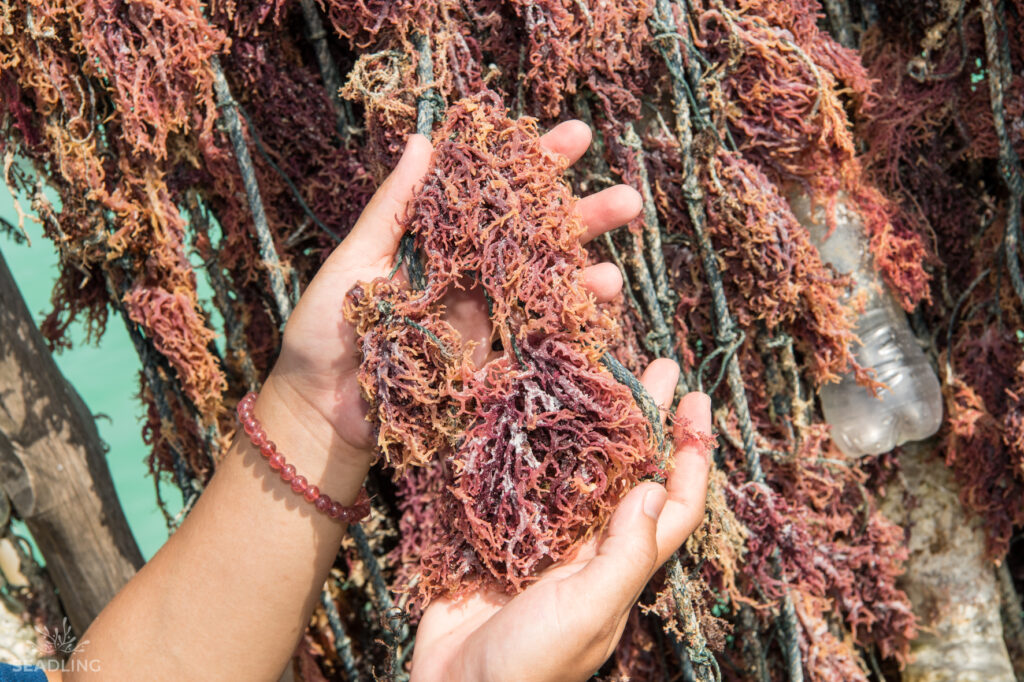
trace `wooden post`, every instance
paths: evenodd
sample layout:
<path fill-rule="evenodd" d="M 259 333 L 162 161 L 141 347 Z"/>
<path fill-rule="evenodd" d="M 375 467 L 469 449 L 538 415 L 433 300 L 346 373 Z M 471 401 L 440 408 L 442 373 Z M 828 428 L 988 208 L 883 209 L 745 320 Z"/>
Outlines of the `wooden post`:
<path fill-rule="evenodd" d="M 4 260 L 0 254 L 0 483 L 37 543 L 73 627 L 80 636 L 104 606 L 144 563 L 116 496 L 101 441 L 92 416 L 81 398 L 60 372 L 35 325 Z"/>

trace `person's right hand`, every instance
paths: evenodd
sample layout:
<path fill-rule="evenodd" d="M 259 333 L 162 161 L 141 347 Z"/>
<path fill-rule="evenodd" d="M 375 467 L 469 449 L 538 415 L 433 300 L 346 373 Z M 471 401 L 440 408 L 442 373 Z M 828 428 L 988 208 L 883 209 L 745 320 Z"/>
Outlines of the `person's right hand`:
<path fill-rule="evenodd" d="M 515 597 L 492 591 L 479 591 L 460 600 L 440 599 L 428 605 L 417 631 L 411 682 L 574 682 L 588 679 L 612 653 L 621 636 L 630 611 L 654 572 L 676 551 L 702 521 L 711 459 L 703 446 L 678 438 L 674 467 L 664 487 L 656 483 L 641 483 L 623 498 L 603 536 L 583 546 L 572 560 L 551 567 L 533 584 Z M 660 407 L 671 403 L 679 369 L 670 359 L 654 360 L 641 379 Z M 701 392 L 684 395 L 677 410 L 677 424 L 688 423 L 702 433 L 711 434 L 710 398 Z"/>

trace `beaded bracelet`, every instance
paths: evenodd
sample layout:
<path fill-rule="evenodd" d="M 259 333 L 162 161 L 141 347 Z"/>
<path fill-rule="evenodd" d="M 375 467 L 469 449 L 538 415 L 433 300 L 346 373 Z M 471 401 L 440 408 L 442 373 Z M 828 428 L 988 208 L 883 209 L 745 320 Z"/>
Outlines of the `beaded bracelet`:
<path fill-rule="evenodd" d="M 267 461 L 270 467 L 280 475 L 281 479 L 290 484 L 292 491 L 314 506 L 317 510 L 333 519 L 346 523 L 357 522 L 370 514 L 369 496 L 365 488 L 361 489 L 356 501 L 353 505 L 346 507 L 331 499 L 327 494 L 321 493 L 316 485 L 310 485 L 305 477 L 297 473 L 294 466 L 286 462 L 284 456 L 278 452 L 274 443 L 267 438 L 267 434 L 255 417 L 253 411 L 257 393 L 251 391 L 237 404 L 237 417 L 249 439 Z"/>

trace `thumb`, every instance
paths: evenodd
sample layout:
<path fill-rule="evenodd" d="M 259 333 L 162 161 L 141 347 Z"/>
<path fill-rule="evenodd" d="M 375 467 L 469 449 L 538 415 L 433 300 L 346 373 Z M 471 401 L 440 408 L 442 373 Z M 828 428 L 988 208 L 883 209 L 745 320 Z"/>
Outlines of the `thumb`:
<path fill-rule="evenodd" d="M 603 539 L 599 545 L 595 556 L 584 569 L 565 581 L 577 585 L 583 594 L 593 595 L 597 603 L 613 613 L 625 613 L 633 604 L 656 569 L 658 556 L 657 537 L 657 522 L 668 496 L 664 486 L 648 481 L 639 485 L 626 495 L 613 515 Z"/>
<path fill-rule="evenodd" d="M 401 222 L 407 205 L 428 171 L 433 149 L 430 141 L 424 135 L 414 134 L 408 138 L 405 149 L 395 168 L 374 194 L 346 240 L 367 263 L 392 257 L 398 247 L 402 234 Z"/>

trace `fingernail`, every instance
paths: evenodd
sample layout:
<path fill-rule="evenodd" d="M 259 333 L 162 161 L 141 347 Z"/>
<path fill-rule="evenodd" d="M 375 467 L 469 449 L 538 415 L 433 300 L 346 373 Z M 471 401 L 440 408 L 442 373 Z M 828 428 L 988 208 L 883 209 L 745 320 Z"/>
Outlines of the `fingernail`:
<path fill-rule="evenodd" d="M 667 498 L 667 493 L 661 485 L 653 488 L 646 493 L 643 500 L 643 512 L 653 520 L 658 520 Z"/>

